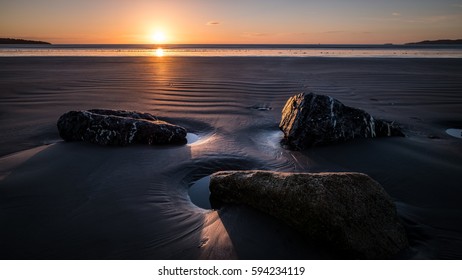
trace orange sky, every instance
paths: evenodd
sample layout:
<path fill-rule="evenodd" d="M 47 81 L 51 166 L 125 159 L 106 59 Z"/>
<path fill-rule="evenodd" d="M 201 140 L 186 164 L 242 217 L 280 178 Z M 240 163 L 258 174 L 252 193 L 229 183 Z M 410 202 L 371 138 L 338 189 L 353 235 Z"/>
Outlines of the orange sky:
<path fill-rule="evenodd" d="M 163 1 L 145 0 L 11 0 L 0 0 L 0 37 L 8 37 L 43 40 L 58 43 L 153 43 L 153 34 L 160 31 L 165 35 L 165 43 L 302 43 L 310 44 L 325 43 L 400 43 L 430 39 L 451 39 L 462 38 L 462 0 L 390 0 L 386 1 L 354 0 L 349 1 L 333 0 L 313 1 L 295 0 L 281 1 L 269 0 L 265 1 L 239 0 L 230 1 L 214 0 L 167 0 Z"/>

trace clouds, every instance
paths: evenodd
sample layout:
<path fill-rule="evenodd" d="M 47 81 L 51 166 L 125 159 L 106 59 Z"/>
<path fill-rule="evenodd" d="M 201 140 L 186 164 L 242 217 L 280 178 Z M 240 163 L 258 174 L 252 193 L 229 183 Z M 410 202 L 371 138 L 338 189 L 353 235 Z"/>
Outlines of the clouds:
<path fill-rule="evenodd" d="M 261 32 L 245 32 L 244 31 L 243 36 L 248 37 L 260 37 L 269 36 L 278 35 L 276 34 L 267 33 Z"/>
<path fill-rule="evenodd" d="M 330 30 L 332 31 L 327 31 L 321 32 L 324 34 L 336 34 L 343 33 L 346 31 L 342 30 Z"/>
<path fill-rule="evenodd" d="M 454 22 L 461 19 L 460 14 L 435 14 L 431 15 L 431 14 L 425 16 L 402 14 L 398 12 L 394 12 L 385 17 L 363 18 L 364 20 L 376 22 L 403 23 L 412 23 L 429 24 L 449 22 Z"/>
<path fill-rule="evenodd" d="M 218 21 L 210 21 L 205 24 L 209 26 L 214 26 L 219 25 L 222 23 Z"/>

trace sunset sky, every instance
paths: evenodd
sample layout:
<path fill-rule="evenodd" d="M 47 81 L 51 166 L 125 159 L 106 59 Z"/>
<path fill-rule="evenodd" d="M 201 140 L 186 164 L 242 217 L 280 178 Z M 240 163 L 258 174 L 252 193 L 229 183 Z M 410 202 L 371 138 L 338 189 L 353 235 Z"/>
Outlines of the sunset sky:
<path fill-rule="evenodd" d="M 272 0 L 166 0 L 162 1 L 146 0 L 0 0 L 0 37 L 8 37 L 43 40 L 58 44 L 63 43 L 218 43 L 273 43 L 277 44 L 290 43 L 304 43 L 309 44 L 328 43 L 401 43 L 431 39 L 453 39 L 462 38 L 462 0 L 325 0 L 321 1 L 293 0 L 280 1 Z"/>

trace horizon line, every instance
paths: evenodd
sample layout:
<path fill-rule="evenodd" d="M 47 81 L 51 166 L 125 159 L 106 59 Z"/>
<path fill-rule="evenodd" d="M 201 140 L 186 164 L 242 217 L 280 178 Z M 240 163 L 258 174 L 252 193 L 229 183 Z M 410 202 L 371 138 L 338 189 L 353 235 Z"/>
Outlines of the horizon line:
<path fill-rule="evenodd" d="M 362 46 L 360 45 L 377 46 L 391 45 L 396 46 L 414 44 L 418 44 L 421 42 L 395 43 L 161 43 L 163 44 L 155 43 L 55 43 L 47 42 L 47 45 L 110 45 L 140 45 L 165 46 L 176 46 L 180 45 L 187 46 L 202 46 L 206 45 L 223 46 L 306 46 L 339 45 Z M 0 44 L 0 46 L 5 45 L 43 45 L 41 44 Z"/>

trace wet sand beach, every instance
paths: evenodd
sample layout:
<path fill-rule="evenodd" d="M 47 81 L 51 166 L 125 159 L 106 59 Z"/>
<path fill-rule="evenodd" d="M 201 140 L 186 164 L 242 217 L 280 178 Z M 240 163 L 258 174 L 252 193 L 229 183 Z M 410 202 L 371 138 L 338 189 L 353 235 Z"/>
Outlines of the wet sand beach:
<path fill-rule="evenodd" d="M 188 196 L 189 187 L 205 187 L 194 183 L 216 171 L 258 169 L 293 172 L 351 171 L 366 173 L 381 184 L 394 200 L 409 235 L 410 248 L 395 258 L 412 259 L 462 259 L 462 139 L 446 134 L 447 129 L 462 129 L 462 59 L 410 58 L 194 57 L 0 57 L 0 64 L 0 252 L 0 259 L 335 259 L 339 257 L 325 248 L 307 240 L 281 222 L 248 207 L 228 206 L 218 211 L 197 207 Z M 340 145 L 317 147 L 304 151 L 289 151 L 279 145 L 282 135 L 278 128 L 282 108 L 289 97 L 301 91 L 329 95 L 348 105 L 366 110 L 373 116 L 395 121 L 401 124 L 406 137 L 360 140 Z M 147 112 L 184 127 L 196 137 L 184 146 L 153 146 L 103 147 L 91 144 L 61 141 L 56 126 L 58 117 L 69 110 L 84 110 L 93 108 L 109 108 Z"/>

